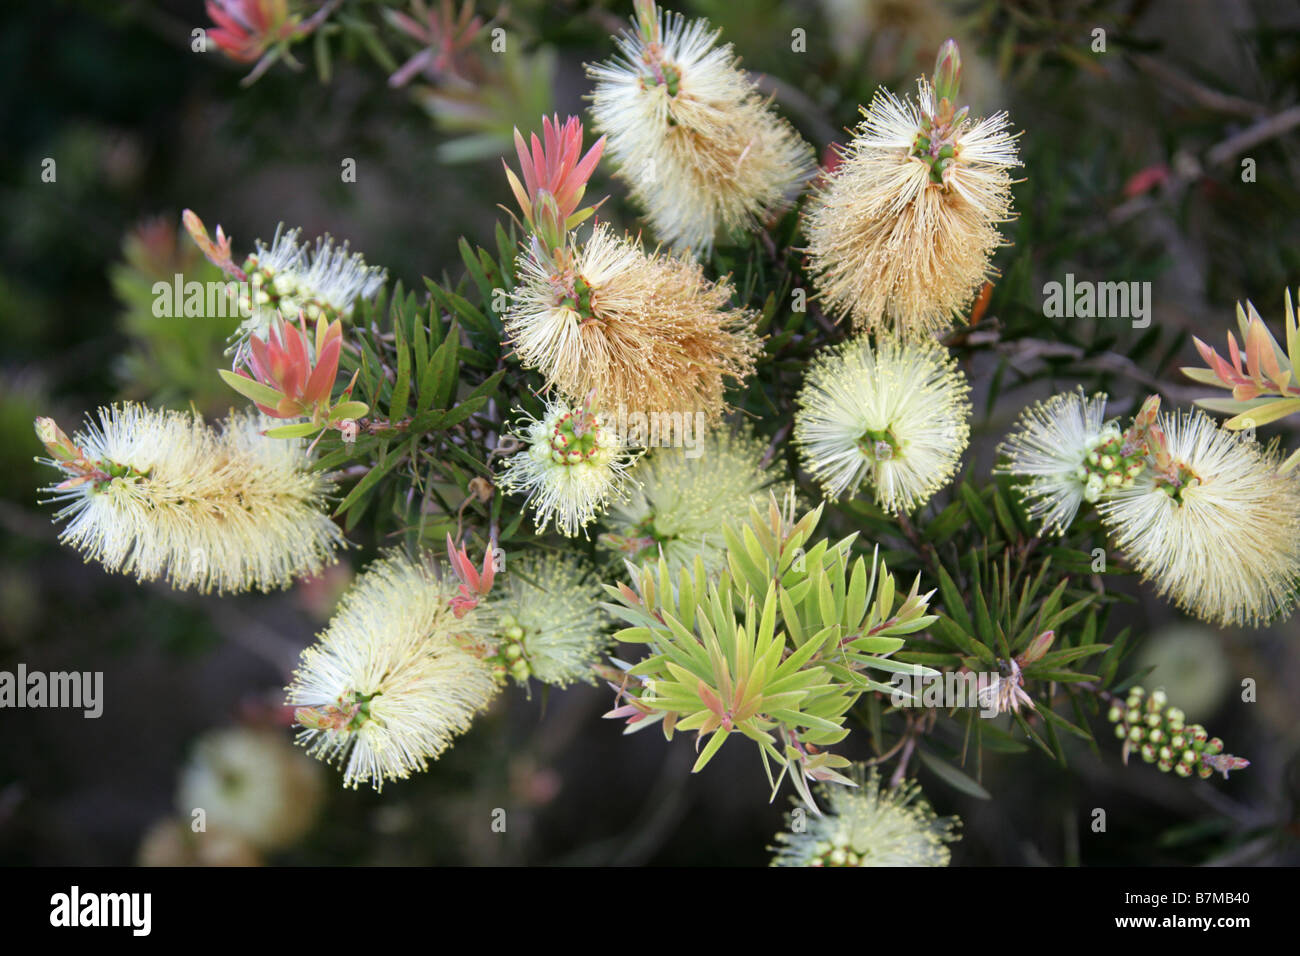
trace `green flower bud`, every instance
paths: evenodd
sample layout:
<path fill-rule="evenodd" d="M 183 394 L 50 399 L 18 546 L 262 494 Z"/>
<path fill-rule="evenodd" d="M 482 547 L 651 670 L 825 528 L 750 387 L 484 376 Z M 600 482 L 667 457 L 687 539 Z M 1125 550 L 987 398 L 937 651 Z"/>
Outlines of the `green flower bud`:
<path fill-rule="evenodd" d="M 1191 776 L 1193 771 L 1190 764 L 1182 763 L 1181 762 L 1175 766 L 1175 770 L 1176 774 L 1181 777 L 1186 778 Z"/>

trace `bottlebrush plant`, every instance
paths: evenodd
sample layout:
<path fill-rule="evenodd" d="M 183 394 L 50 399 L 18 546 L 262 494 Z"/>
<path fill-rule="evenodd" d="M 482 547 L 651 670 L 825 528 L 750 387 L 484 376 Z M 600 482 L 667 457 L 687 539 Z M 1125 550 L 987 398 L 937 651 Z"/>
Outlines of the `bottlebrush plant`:
<path fill-rule="evenodd" d="M 239 258 L 218 205 L 178 216 L 193 250 L 146 256 L 144 235 L 117 274 L 134 370 L 150 367 L 143 297 L 157 263 L 181 262 L 221 290 L 224 352 L 191 388 L 165 377 L 145 399 L 179 404 L 224 382 L 225 424 L 136 402 L 110 405 L 70 436 L 46 416 L 35 420 L 64 541 L 109 570 L 198 592 L 282 588 L 345 556 L 358 574 L 287 680 L 285 701 L 307 754 L 338 767 L 341 785 L 401 793 L 416 773 L 438 774 L 447 750 L 482 747 L 493 715 L 512 697 L 604 694 L 603 735 L 657 727 L 704 778 L 745 738 L 766 776 L 727 782 L 736 805 L 792 798 L 810 829 L 786 828 L 771 848 L 775 865 L 946 865 L 962 853 L 953 801 L 998 799 L 985 773 L 991 759 L 1103 764 L 1130 775 L 1174 771 L 1186 787 L 1236 787 L 1248 763 L 1166 703 L 1161 673 L 1132 669 L 1134 601 L 1167 617 L 1181 610 L 1218 628 L 1259 628 L 1288 618 L 1300 592 L 1300 457 L 1243 432 L 1300 411 L 1297 315 L 1286 293 L 1285 350 L 1248 302 L 1223 354 L 1196 338 L 1205 367 L 1183 370 L 1195 383 L 1231 390 L 1231 399 L 1191 400 L 1158 377 L 1183 342 L 1160 334 L 1090 333 L 1044 310 L 1030 280 L 1048 202 L 1039 190 L 1065 177 L 1046 160 L 1048 138 L 983 94 L 980 114 L 966 106 L 963 77 L 988 66 L 975 49 L 944 39 L 925 74 L 842 87 L 814 77 L 817 98 L 853 97 L 862 121 L 834 142 L 801 112 L 788 82 L 745 71 L 740 50 L 711 23 L 636 0 L 617 38 L 605 13 L 572 17 L 600 46 L 586 72 L 587 116 L 553 113 L 538 12 L 486 14 L 467 1 L 209 0 L 214 47 L 258 82 L 294 83 L 295 52 L 310 51 L 324 83 L 341 56 L 379 92 L 409 97 L 457 139 L 458 159 L 492 156 L 490 179 L 461 183 L 445 168 L 437 185 L 497 219 L 457 241 L 458 261 L 432 262 L 420 282 L 394 277 L 343 242 L 282 224 Z M 509 39 L 494 61 L 497 25 Z"/>

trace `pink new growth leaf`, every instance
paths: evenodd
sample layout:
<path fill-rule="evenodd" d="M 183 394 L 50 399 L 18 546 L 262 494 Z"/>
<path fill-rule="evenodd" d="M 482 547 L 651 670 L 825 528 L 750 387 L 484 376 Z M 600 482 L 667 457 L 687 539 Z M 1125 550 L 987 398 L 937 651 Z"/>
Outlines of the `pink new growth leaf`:
<path fill-rule="evenodd" d="M 323 317 L 318 319 L 315 336 L 315 361 L 309 351 L 305 320 L 300 318 L 301 329 L 282 319 L 275 320 L 266 343 L 254 334 L 249 341 L 249 371 L 237 370 L 239 375 L 268 387 L 278 396 L 275 406 L 254 399 L 263 413 L 280 418 L 307 416 L 316 421 L 327 421 L 331 395 L 337 374 L 342 344 L 341 323 L 337 320 L 327 325 Z"/>
<path fill-rule="evenodd" d="M 588 182 L 602 154 L 605 141 L 603 136 L 580 158 L 583 134 L 582 122 L 572 115 L 561 125 L 558 116 L 543 118 L 543 135 L 541 139 L 534 133 L 528 143 L 516 127 L 514 139 L 523 179 L 523 185 L 503 159 L 503 163 L 509 183 L 526 221 L 535 229 L 534 208 L 542 191 L 552 196 L 558 211 L 558 218 L 565 228 L 573 228 L 594 212 L 595 206 L 579 211 L 579 207 Z"/>
<path fill-rule="evenodd" d="M 460 618 L 478 605 L 480 599 L 489 593 L 494 582 L 495 568 L 491 550 L 486 551 L 481 572 L 476 569 L 464 545 L 457 549 L 449 533 L 447 537 L 447 554 L 453 571 L 460 582 L 458 595 L 452 598 L 451 605 L 456 617 Z"/>

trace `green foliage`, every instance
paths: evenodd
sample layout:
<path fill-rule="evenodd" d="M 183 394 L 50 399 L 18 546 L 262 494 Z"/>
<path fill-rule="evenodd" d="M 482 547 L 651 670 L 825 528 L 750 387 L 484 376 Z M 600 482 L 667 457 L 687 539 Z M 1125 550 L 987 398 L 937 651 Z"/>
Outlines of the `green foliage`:
<path fill-rule="evenodd" d="M 793 521 L 793 501 L 783 513 L 773 496 L 766 515 L 754 507 L 746 524 L 726 529 L 728 568 L 710 581 L 698 556 L 693 571 L 681 567 L 674 582 L 665 559 L 644 565 L 634 576 L 634 588 L 605 586 L 618 603 L 604 606 L 630 624 L 615 635 L 624 643 L 645 644 L 650 654 L 627 672 L 637 685 L 623 690 L 634 719 L 659 718 L 669 740 L 676 729 L 711 735 L 693 769 L 702 770 L 732 732 L 757 742 L 774 794 L 787 773 L 804 800 L 814 807 L 806 779 L 850 783 L 836 771 L 849 761 L 824 750 L 847 737 L 846 715 L 864 692 L 892 690 L 871 674 L 917 671 L 890 658 L 904 645 L 904 636 L 922 630 L 936 620 L 925 612 L 930 594 L 919 594 L 919 575 L 905 597 L 896 591 L 894 578 L 880 561 L 850 554 L 853 535 L 833 543 L 824 538 L 804 550 L 823 513 L 820 507 Z"/>

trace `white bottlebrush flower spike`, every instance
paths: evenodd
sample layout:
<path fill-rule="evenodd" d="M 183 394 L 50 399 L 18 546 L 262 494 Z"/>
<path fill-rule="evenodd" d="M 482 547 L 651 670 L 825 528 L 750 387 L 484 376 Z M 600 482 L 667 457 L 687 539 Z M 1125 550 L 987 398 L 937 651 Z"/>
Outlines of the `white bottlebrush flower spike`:
<path fill-rule="evenodd" d="M 637 486 L 626 500 L 612 503 L 604 523 L 612 533 L 602 536 L 601 543 L 627 553 L 634 561 L 655 560 L 661 550 L 672 568 L 691 567 L 697 554 L 711 573 L 725 565 L 724 526 L 746 520 L 753 502 L 767 501 L 767 488 L 778 475 L 762 465 L 766 447 L 748 428 L 723 425 L 712 429 L 695 449 L 664 447 L 652 449 L 636 469 Z"/>
<path fill-rule="evenodd" d="M 886 510 L 909 512 L 922 505 L 952 477 L 969 438 L 969 385 L 951 357 L 933 341 L 905 344 L 886 336 L 874 348 L 864 335 L 823 353 L 813 362 L 797 400 L 794 434 L 805 467 L 817 478 L 829 500 L 855 491 L 864 480 L 873 489 L 877 502 Z"/>
<path fill-rule="evenodd" d="M 487 609 L 496 616 L 493 626 L 500 644 L 498 652 L 507 662 L 511 675 L 522 682 L 531 676 L 546 684 L 563 687 L 576 682 L 595 683 L 591 666 L 599 662 L 610 639 L 608 631 L 609 616 L 598 607 L 604 596 L 601 585 L 584 562 L 574 554 L 532 554 L 508 563 L 502 588 Z"/>
<path fill-rule="evenodd" d="M 346 543 L 338 527 L 323 510 L 325 497 L 334 488 L 321 474 L 311 471 L 311 459 L 302 440 L 267 439 L 262 432 L 278 423 L 255 413 L 234 413 L 218 432 L 190 413 L 153 410 L 134 402 L 100 409 L 99 420 L 68 439 L 50 419 L 37 419 L 37 432 L 55 458 L 45 460 L 71 477 L 45 489 L 64 505 L 54 518 L 68 521 L 59 538 L 108 568 L 146 580 L 164 579 L 175 588 L 223 592 L 287 587 L 296 577 L 313 574 L 334 560 L 334 551 Z"/>
<path fill-rule="evenodd" d="M 566 402 L 550 403 L 541 419 L 524 419 L 516 436 L 526 447 L 505 461 L 498 482 L 505 491 L 523 493 L 535 511 L 535 526 L 540 533 L 554 519 L 556 527 L 563 535 L 575 536 L 594 520 L 612 498 L 622 496 L 628 469 L 638 456 L 625 448 L 618 433 L 605 414 L 592 411 L 589 405 L 572 409 Z"/>
<path fill-rule="evenodd" d="M 458 619 L 451 605 L 456 592 L 454 579 L 403 556 L 389 556 L 369 566 L 343 598 L 340 607 L 315 645 L 304 650 L 292 684 L 287 689 L 287 702 L 297 707 L 296 718 L 305 729 L 298 736 L 311 755 L 344 764 L 344 786 L 369 782 L 379 791 L 386 780 L 403 778 L 428 767 L 492 700 L 499 688 L 488 663 L 476 608 Z"/>
<path fill-rule="evenodd" d="M 954 833 L 960 822 L 954 817 L 937 817 L 913 780 L 891 789 L 882 787 L 874 769 L 859 788 L 834 785 L 819 787 L 820 794 L 830 803 L 825 815 L 813 816 L 798 808 L 801 824 L 777 835 L 772 866 L 947 867 L 952 856 L 948 844 L 960 838 Z"/>
<path fill-rule="evenodd" d="M 328 320 L 349 318 L 357 301 L 372 299 L 383 286 L 387 274 L 383 268 L 367 266 L 363 254 L 350 252 L 347 241 L 338 247 L 328 235 L 318 238 L 314 247 L 299 242 L 300 228 L 283 231 L 282 225 L 277 230 L 269 248 L 258 239 L 255 251 L 244 264 L 254 301 L 240 303 L 247 317 L 233 336 L 237 365 L 249 337 L 255 334 L 263 340 L 267 339 L 277 312 L 290 321 L 296 321 L 301 311 L 312 324 L 322 315 Z"/>
<path fill-rule="evenodd" d="M 615 38 L 621 54 L 609 62 L 586 68 L 596 83 L 591 110 L 596 129 L 607 137 L 607 151 L 638 204 L 644 209 L 656 237 L 676 247 L 707 256 L 719 227 L 731 231 L 750 227 L 787 207 L 814 170 L 813 152 L 786 121 L 778 117 L 739 64 L 730 44 L 718 45 L 720 33 L 705 20 L 686 21 L 681 14 L 660 12 L 652 2 L 639 2 L 633 29 Z"/>
<path fill-rule="evenodd" d="M 935 80 L 944 83 L 942 91 L 921 79 L 919 105 L 899 98 L 883 88 L 876 93 L 838 166 L 829 174 L 809 204 L 805 225 L 810 263 L 819 290 L 833 313 L 851 316 L 855 328 L 890 328 L 909 339 L 929 336 L 948 328 L 954 318 L 960 316 L 992 273 L 990 258 L 1002 241 L 996 225 L 1011 218 L 1011 169 L 1021 164 L 1005 113 L 975 121 L 943 95 L 956 96 L 960 68 L 955 46 L 950 40 L 941 51 Z"/>
<path fill-rule="evenodd" d="M 1123 460 L 1118 451 L 1122 433 L 1116 423 L 1104 421 L 1106 395 L 1102 392 L 1086 398 L 1081 388 L 1073 392 L 1061 393 L 1024 410 L 1014 431 L 999 448 L 1006 461 L 994 471 L 1029 480 L 1015 486 L 1033 518 L 1042 520 L 1042 534 L 1062 534 L 1070 526 L 1083 502 L 1095 503 L 1106 489 L 1130 481 L 1142 469 L 1139 462 Z M 1118 482 L 1109 476 L 1120 473 Z"/>
<path fill-rule="evenodd" d="M 1280 475 L 1276 451 L 1224 429 L 1199 410 L 1188 413 L 1159 415 L 1159 428 L 1167 439 L 1168 468 L 1151 461 L 1129 487 L 1108 492 L 1097 506 L 1115 543 L 1145 577 L 1154 581 L 1158 593 L 1201 619 L 1220 625 L 1260 625 L 1293 608 L 1300 579 L 1300 489 L 1293 475 Z"/>

